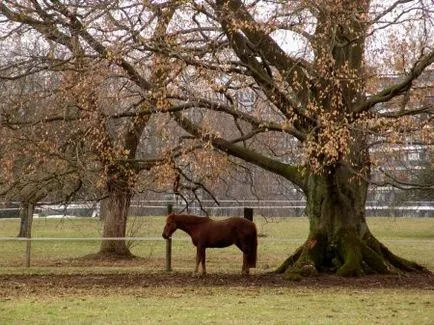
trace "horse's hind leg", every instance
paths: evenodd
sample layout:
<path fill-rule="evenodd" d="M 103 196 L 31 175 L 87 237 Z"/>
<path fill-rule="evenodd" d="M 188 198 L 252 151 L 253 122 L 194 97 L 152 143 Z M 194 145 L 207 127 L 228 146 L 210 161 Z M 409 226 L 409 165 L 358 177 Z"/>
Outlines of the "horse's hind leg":
<path fill-rule="evenodd" d="M 206 265 L 205 261 L 206 259 L 205 248 L 198 246 L 197 249 L 196 260 L 195 273 L 198 273 L 199 264 L 202 263 L 202 274 L 206 274 Z"/>
<path fill-rule="evenodd" d="M 246 253 L 243 252 L 243 262 L 242 269 L 241 273 L 245 275 L 248 275 L 249 273 L 248 257 Z"/>
<path fill-rule="evenodd" d="M 202 261 L 202 274 L 205 275 L 206 273 L 206 253 L 205 248 L 203 248 Z"/>
<path fill-rule="evenodd" d="M 248 247 L 245 245 L 238 243 L 236 243 L 236 246 L 242 251 L 243 255 L 243 262 L 242 267 L 241 274 L 246 275 L 250 274 L 249 273 L 249 269 L 248 256 L 246 253 L 248 251 Z"/>

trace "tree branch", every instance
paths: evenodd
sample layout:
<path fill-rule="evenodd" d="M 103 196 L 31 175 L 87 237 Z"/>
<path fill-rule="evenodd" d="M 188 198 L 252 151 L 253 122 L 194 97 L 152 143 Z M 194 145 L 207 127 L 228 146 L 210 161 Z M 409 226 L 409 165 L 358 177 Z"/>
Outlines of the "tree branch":
<path fill-rule="evenodd" d="M 430 104 L 424 106 L 417 109 L 405 110 L 393 112 L 380 113 L 376 114 L 380 117 L 391 118 L 397 118 L 405 116 L 415 115 L 425 113 L 431 114 L 434 113 L 434 104 Z"/>
<path fill-rule="evenodd" d="M 277 87 L 269 70 L 265 68 L 268 63 L 275 66 L 282 74 L 289 85 L 291 85 L 297 99 L 301 102 L 306 102 L 311 86 L 310 81 L 305 71 L 310 69 L 310 67 L 303 68 L 303 62 L 293 59 L 285 53 L 273 39 L 261 29 L 240 0 L 217 0 L 218 15 L 224 31 L 238 57 L 247 67 L 256 81 L 262 88 L 271 102 L 276 105 L 285 116 L 290 119 L 295 114 L 299 116 L 300 120 L 309 123 L 316 124 L 315 120 L 303 113 L 297 102 L 286 95 Z M 263 62 L 260 62 L 257 57 L 260 57 Z"/>
<path fill-rule="evenodd" d="M 355 106 L 354 113 L 359 113 L 367 111 L 373 107 L 377 104 L 382 102 L 386 102 L 397 96 L 401 95 L 411 88 L 413 83 L 423 72 L 425 68 L 426 68 L 434 62 L 434 49 L 426 55 L 421 57 L 413 66 L 409 73 L 401 82 L 389 87 L 384 89 L 378 93 L 369 97 L 365 100 Z"/>
<path fill-rule="evenodd" d="M 307 191 L 307 187 L 305 181 L 305 176 L 300 166 L 286 164 L 261 154 L 255 151 L 236 144 L 230 141 L 224 139 L 216 135 L 202 129 L 181 114 L 182 113 L 172 113 L 176 121 L 182 128 L 197 138 L 207 142 L 208 141 L 216 148 L 231 155 L 258 166 L 264 169 L 284 177 L 299 187 L 304 191 Z"/>

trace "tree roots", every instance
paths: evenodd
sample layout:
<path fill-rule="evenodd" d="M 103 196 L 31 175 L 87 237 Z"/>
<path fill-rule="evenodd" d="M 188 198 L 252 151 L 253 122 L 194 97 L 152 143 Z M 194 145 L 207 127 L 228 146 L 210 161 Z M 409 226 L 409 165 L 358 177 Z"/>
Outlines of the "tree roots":
<path fill-rule="evenodd" d="M 338 275 L 347 277 L 354 276 L 359 276 L 367 274 L 397 274 L 405 272 L 417 272 L 430 273 L 427 269 L 416 263 L 397 256 L 375 238 L 372 234 L 367 233 L 362 240 L 354 233 L 347 231 L 337 235 L 337 239 L 333 242 L 328 241 L 326 237 L 322 235 L 316 236 L 308 240 L 280 265 L 276 272 L 284 275 L 284 277 L 293 280 L 298 280 L 305 276 L 314 276 L 320 273 L 333 273 Z"/>

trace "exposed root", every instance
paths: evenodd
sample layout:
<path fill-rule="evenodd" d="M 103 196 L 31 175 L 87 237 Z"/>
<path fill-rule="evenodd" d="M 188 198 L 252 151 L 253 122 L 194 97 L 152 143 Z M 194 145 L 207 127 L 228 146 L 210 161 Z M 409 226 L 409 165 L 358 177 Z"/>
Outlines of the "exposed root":
<path fill-rule="evenodd" d="M 414 272 L 431 273 L 428 269 L 419 264 L 405 259 L 398 256 L 397 256 L 390 251 L 387 247 L 380 243 L 380 245 L 382 253 L 393 266 L 399 269 L 409 272 Z"/>
<path fill-rule="evenodd" d="M 302 245 L 277 268 L 275 272 L 280 274 L 284 273 L 287 269 L 295 264 L 295 263 L 299 258 L 303 250 L 304 246 L 305 245 Z"/>
<path fill-rule="evenodd" d="M 383 244 L 376 239 L 372 234 L 368 233 L 367 236 L 366 244 L 389 263 L 390 267 L 397 269 L 398 271 L 413 272 L 431 273 L 429 270 L 422 266 L 417 263 L 408 260 L 398 256 L 394 254 Z"/>
<path fill-rule="evenodd" d="M 378 252 L 373 249 L 361 241 L 360 248 L 362 252 L 363 260 L 366 264 L 364 268 L 364 273 L 371 273 L 386 274 L 397 273 L 390 266 L 386 259 Z"/>
<path fill-rule="evenodd" d="M 358 238 L 356 234 L 346 231 L 339 234 L 338 241 L 331 243 L 326 241 L 323 236 L 319 236 L 314 239 L 308 240 L 291 255 L 275 272 L 284 274 L 285 279 L 298 280 L 302 277 L 311 276 L 316 276 L 318 272 L 335 273 L 338 275 L 346 277 L 361 276 L 367 274 L 398 274 L 406 272 L 416 272 L 431 273 L 427 269 L 420 265 L 395 255 L 386 247 L 377 240 L 371 235 L 363 240 Z"/>
<path fill-rule="evenodd" d="M 276 271 L 278 273 L 283 273 L 285 279 L 296 281 L 300 280 L 303 277 L 308 277 L 317 276 L 318 272 L 311 254 L 309 253 L 312 248 L 312 242 L 308 241 L 298 248 L 295 253 L 288 258 Z"/>

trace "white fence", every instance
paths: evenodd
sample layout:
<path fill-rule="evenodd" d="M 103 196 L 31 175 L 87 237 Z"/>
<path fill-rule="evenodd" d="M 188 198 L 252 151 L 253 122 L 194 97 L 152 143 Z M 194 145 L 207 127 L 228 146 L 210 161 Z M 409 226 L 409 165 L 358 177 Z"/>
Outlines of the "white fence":
<path fill-rule="evenodd" d="M 243 208 L 253 208 L 255 215 L 262 215 L 268 217 L 286 216 L 291 217 L 299 217 L 305 215 L 306 201 L 300 200 L 220 200 L 220 206 L 216 205 L 214 201 L 204 200 L 201 206 L 195 203 L 188 206 L 188 211 L 192 213 L 202 215 L 206 213 L 213 216 L 243 216 Z M 371 201 L 366 204 L 366 214 L 368 217 L 373 216 L 396 217 L 434 217 L 434 202 L 430 201 L 422 202 L 406 202 L 405 205 L 391 205 L 380 204 L 377 202 Z M 51 205 L 42 203 L 38 205 L 35 210 L 35 217 L 57 217 L 66 216 L 97 217 L 100 213 L 100 209 L 99 204 L 77 203 L 66 205 Z M 128 215 L 137 216 L 166 215 L 168 203 L 172 205 L 174 211 L 187 211 L 187 207 L 182 201 L 144 200 L 132 202 Z M 0 209 L 0 218 L 5 217 L 18 217 L 19 213 L 19 205 L 17 202 L 13 207 Z"/>
<path fill-rule="evenodd" d="M 80 237 L 76 238 L 70 237 L 34 237 L 30 238 L 22 237 L 0 237 L 0 242 L 5 241 L 21 241 L 26 243 L 25 263 L 26 267 L 31 267 L 31 246 L 32 242 L 37 241 L 166 241 L 166 271 L 171 271 L 172 249 L 172 239 L 168 239 L 166 240 L 161 237 Z M 178 240 L 190 240 L 190 238 L 179 238 Z"/>
<path fill-rule="evenodd" d="M 54 241 L 52 242 L 75 241 L 164 241 L 166 246 L 165 263 L 165 271 L 172 271 L 172 241 L 191 241 L 191 237 L 185 237 L 165 239 L 159 236 L 160 237 L 74 237 L 33 237 L 29 238 L 23 237 L 0 237 L 0 242 L 5 241 L 10 241 L 25 242 L 26 244 L 25 254 L 24 258 L 26 267 L 31 267 L 32 246 L 32 242 L 47 242 Z M 301 244 L 304 239 L 300 238 L 299 239 L 275 238 L 263 238 L 260 240 L 275 241 L 296 242 Z"/>

